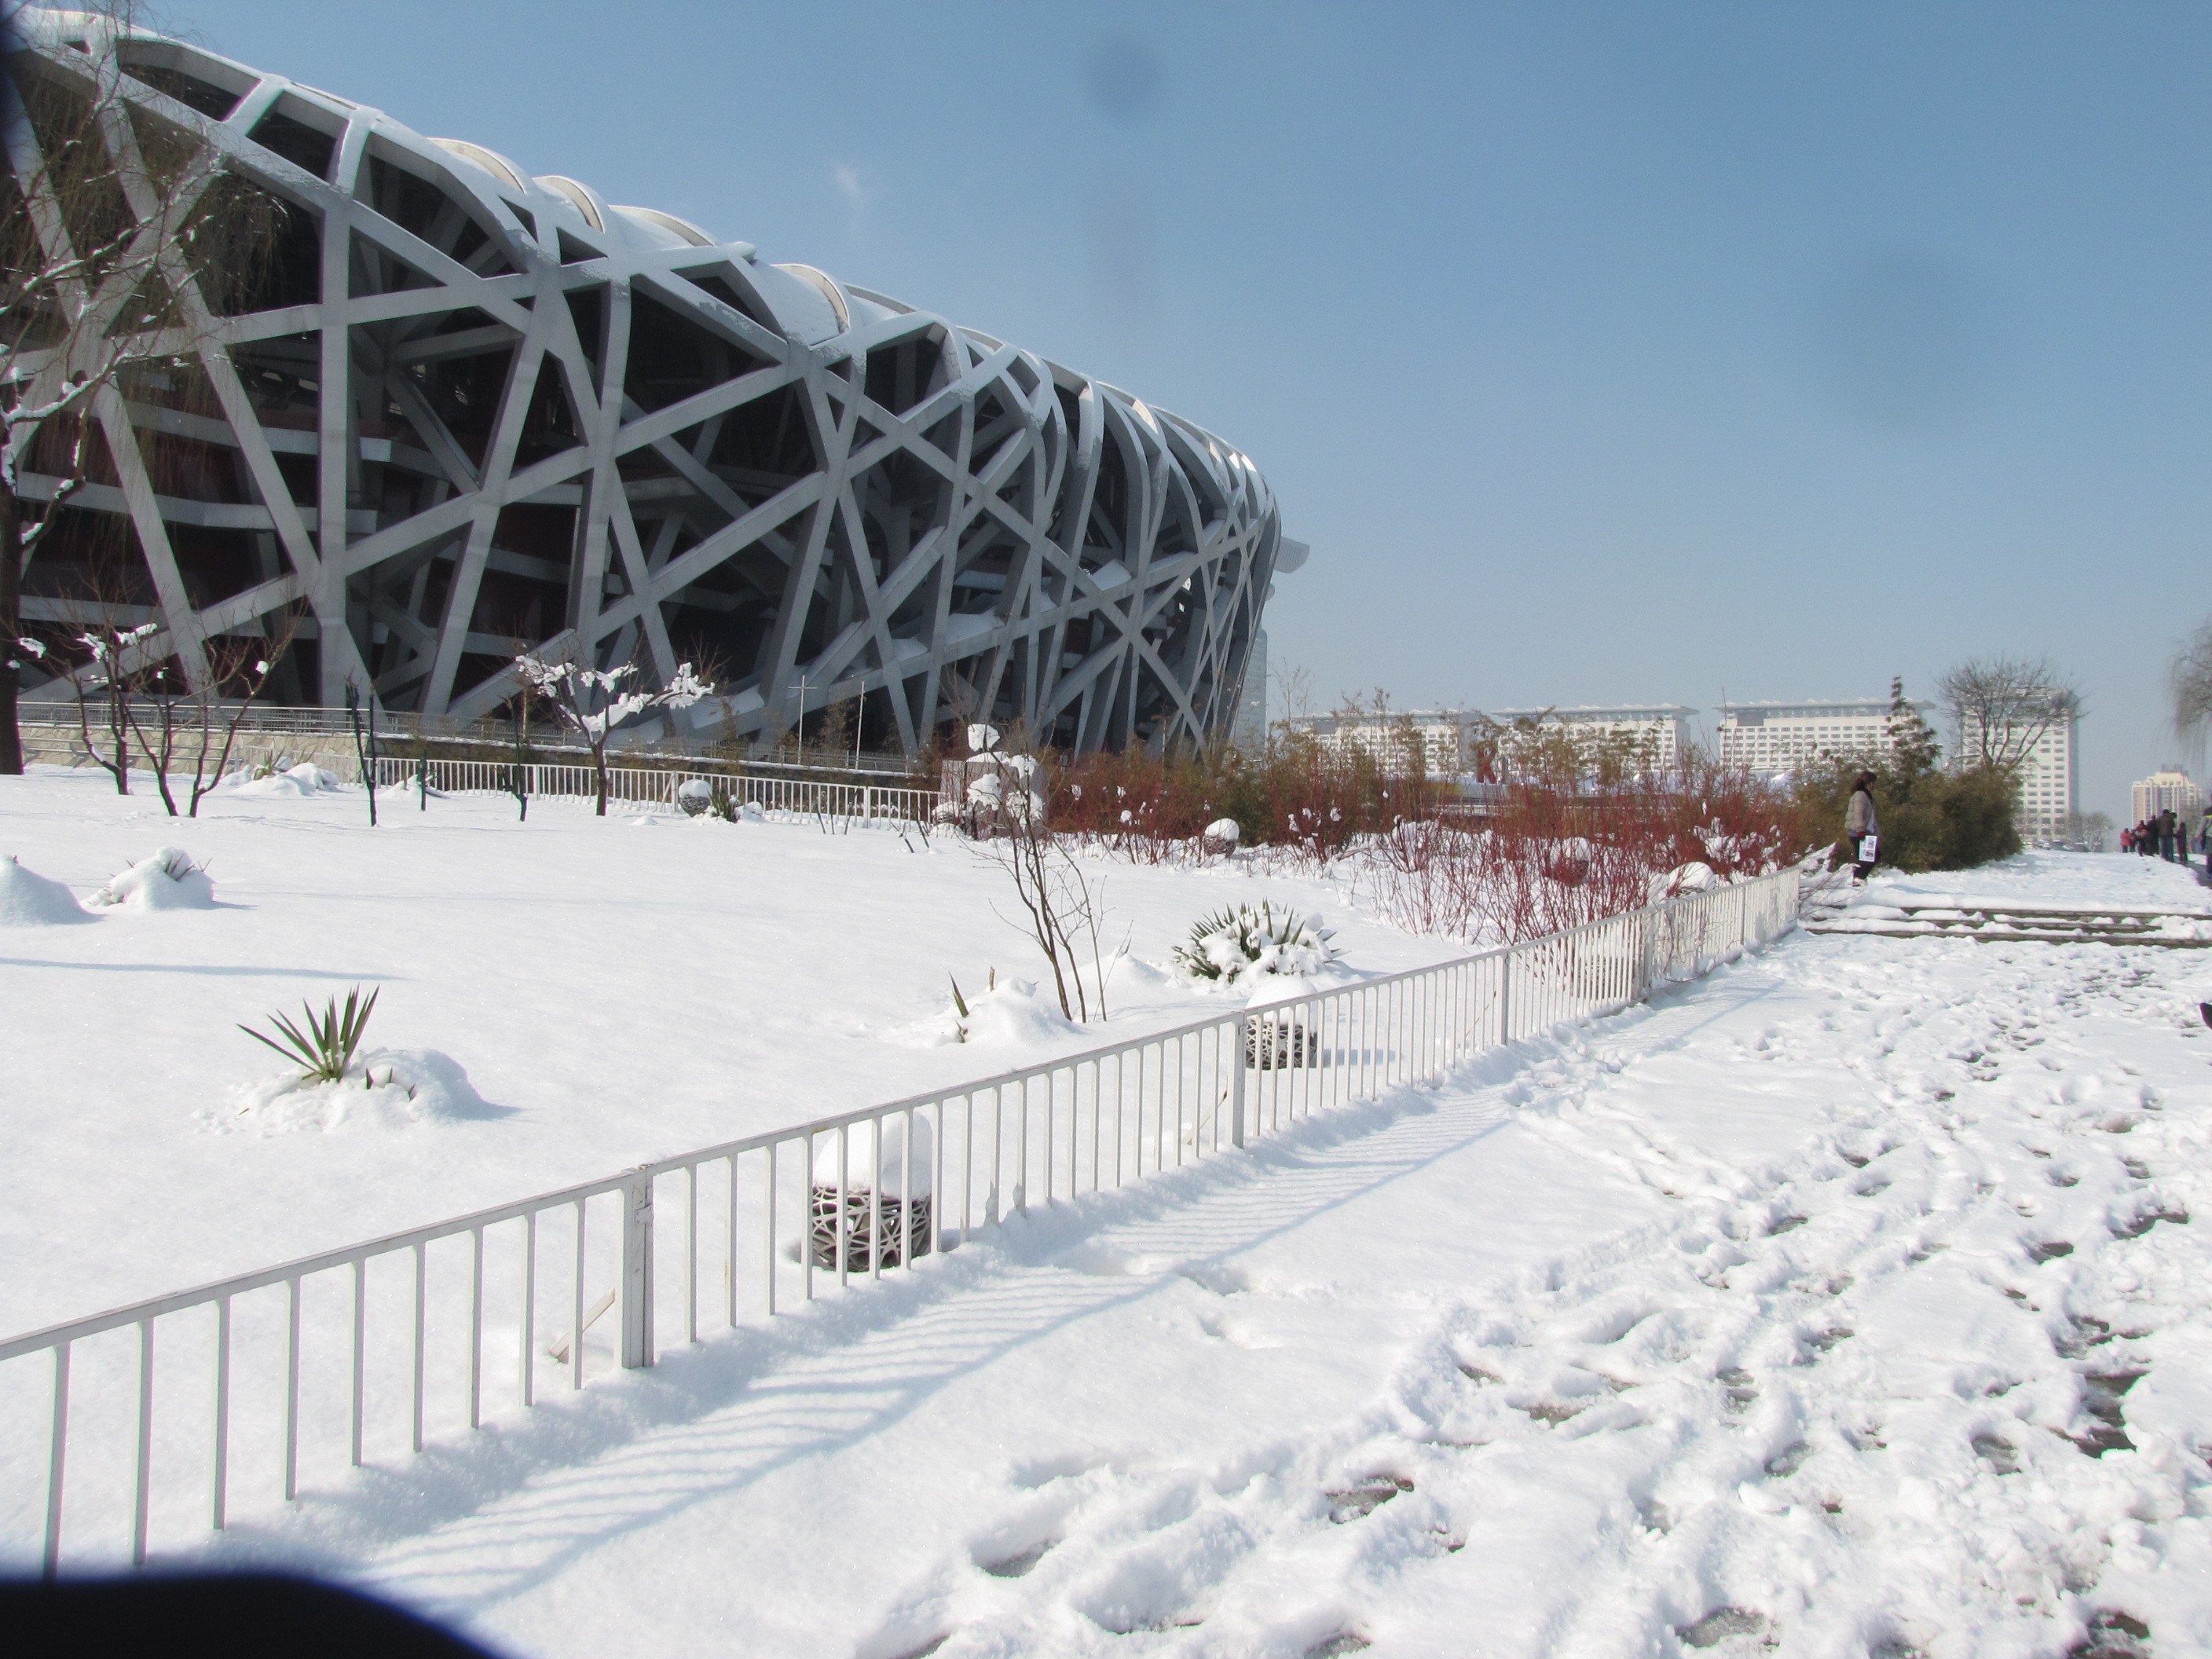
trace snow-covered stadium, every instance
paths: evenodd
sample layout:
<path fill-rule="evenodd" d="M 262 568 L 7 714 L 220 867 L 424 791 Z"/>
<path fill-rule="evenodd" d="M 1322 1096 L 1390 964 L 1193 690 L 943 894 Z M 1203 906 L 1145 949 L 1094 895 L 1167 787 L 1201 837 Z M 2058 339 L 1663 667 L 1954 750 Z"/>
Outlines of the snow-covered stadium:
<path fill-rule="evenodd" d="M 647 208 L 615 205 L 571 178 L 538 177 L 474 143 L 422 137 L 380 112 L 157 35 L 120 40 L 114 146 L 191 141 L 225 157 L 230 175 L 283 204 L 280 239 L 263 272 L 228 301 L 175 261 L 176 366 L 126 374 L 93 404 L 106 459 L 73 495 L 26 574 L 26 623 L 63 623 L 95 603 L 112 620 L 158 625 L 136 648 L 196 680 L 207 673 L 207 641 L 298 617 L 298 641 L 270 690 L 283 702 L 331 707 L 366 687 L 382 708 L 458 723 L 494 714 L 513 696 L 518 651 L 669 675 L 689 657 L 715 664 L 724 694 L 684 717 L 721 735 L 771 742 L 806 714 L 859 696 L 868 746 L 915 751 L 947 720 L 1018 718 L 1065 747 L 1202 740 L 1233 720 L 1271 577 L 1304 550 L 1283 541 L 1274 497 L 1249 459 L 1190 422 L 997 339 Z M 88 88 L 107 58 L 80 48 L 94 21 L 30 11 L 17 70 Z M 59 480 L 34 454 L 21 494 L 51 500 Z M 26 696 L 67 699 L 72 688 L 26 667 Z M 120 315 L 130 294 L 95 295 Z"/>

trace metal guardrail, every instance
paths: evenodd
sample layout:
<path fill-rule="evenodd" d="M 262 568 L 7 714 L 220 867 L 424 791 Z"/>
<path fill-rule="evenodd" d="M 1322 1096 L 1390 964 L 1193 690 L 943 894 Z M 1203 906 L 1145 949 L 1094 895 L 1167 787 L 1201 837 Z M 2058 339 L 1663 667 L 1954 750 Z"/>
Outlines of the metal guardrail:
<path fill-rule="evenodd" d="M 699 781 L 731 805 L 757 805 L 763 810 L 847 818 L 927 821 L 940 799 L 933 791 L 754 775 L 610 766 L 607 769 L 609 801 L 678 809 L 678 792 L 686 781 Z M 495 792 L 513 794 L 519 781 L 529 796 L 596 797 L 598 784 L 590 765 L 405 758 L 380 755 L 373 764 L 379 787 L 410 786 L 426 776 L 428 787 L 447 793 Z"/>
<path fill-rule="evenodd" d="M 864 1276 L 872 1282 L 1030 1207 L 1156 1176 L 1315 1113 L 1439 1076 L 1480 1051 L 1620 1009 L 1788 930 L 1796 920 L 1798 876 L 1791 869 L 1542 938 L 1259 1009 L 1243 1008 L 979 1080 L 725 1142 L 582 1183 L 0 1340 L 0 1423 L 33 1435 L 46 1395 L 45 1572 L 62 1566 L 64 1510 L 145 1561 L 155 1540 L 224 1528 L 239 1477 L 295 1499 L 304 1468 L 330 1473 L 484 1420 L 490 1395 L 529 1409 L 549 1371 L 569 1392 L 583 1388 L 587 1367 L 650 1367 L 663 1330 L 699 1341 L 703 1292 L 713 1321 L 732 1328 Z M 614 1310 L 610 1340 L 595 1351 L 594 1322 Z M 168 1365 L 156 1417 L 156 1335 Z M 28 1492 L 0 1509 L 37 1514 Z"/>

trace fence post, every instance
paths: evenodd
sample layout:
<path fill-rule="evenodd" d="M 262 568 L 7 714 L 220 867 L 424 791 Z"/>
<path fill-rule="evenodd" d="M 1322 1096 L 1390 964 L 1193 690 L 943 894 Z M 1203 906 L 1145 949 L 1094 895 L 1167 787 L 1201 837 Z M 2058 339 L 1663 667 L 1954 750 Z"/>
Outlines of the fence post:
<path fill-rule="evenodd" d="M 1510 1044 L 1512 1040 L 1511 1012 L 1511 971 L 1513 951 L 1510 946 L 1501 954 L 1499 997 L 1501 1046 Z"/>
<path fill-rule="evenodd" d="M 624 1188 L 622 1258 L 622 1366 L 626 1369 L 648 1368 L 654 1364 L 653 1190 L 651 1178 L 641 1176 Z"/>
<path fill-rule="evenodd" d="M 1252 1038 L 1250 1017 L 1248 1012 L 1239 1011 L 1235 1018 L 1235 1048 L 1232 1062 L 1231 1139 L 1233 1146 L 1241 1148 L 1246 1145 L 1246 1076 Z"/>

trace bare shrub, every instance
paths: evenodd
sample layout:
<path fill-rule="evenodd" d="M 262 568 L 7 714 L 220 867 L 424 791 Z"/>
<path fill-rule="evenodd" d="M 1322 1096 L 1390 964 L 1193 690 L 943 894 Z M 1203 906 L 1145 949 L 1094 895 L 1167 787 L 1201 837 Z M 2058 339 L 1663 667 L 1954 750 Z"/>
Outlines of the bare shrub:
<path fill-rule="evenodd" d="M 1702 865 L 1721 880 L 1746 878 L 1777 869 L 1805 851 L 1806 830 L 1796 799 L 1742 771 L 1696 757 L 1669 775 L 1528 776 L 1504 786 L 1485 817 L 1408 821 L 1360 845 L 1351 861 L 1358 889 L 1377 911 L 1408 930 L 1478 942 L 1515 942 L 1571 928 L 1668 897 L 1679 872 Z"/>

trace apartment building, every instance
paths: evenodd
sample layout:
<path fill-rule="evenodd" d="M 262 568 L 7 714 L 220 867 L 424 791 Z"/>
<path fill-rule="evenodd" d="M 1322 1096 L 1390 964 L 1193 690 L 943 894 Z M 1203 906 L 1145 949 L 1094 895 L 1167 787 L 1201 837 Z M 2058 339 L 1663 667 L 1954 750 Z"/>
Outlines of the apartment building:
<path fill-rule="evenodd" d="M 2017 818 L 2022 836 L 2032 840 L 2059 837 L 2076 808 L 2075 761 L 2075 721 L 2069 718 L 2052 726 L 2037 738 L 2018 775 L 2021 787 Z"/>
<path fill-rule="evenodd" d="M 1455 710 L 1395 710 L 1383 716 L 1347 713 L 1292 718 L 1286 724 L 1313 737 L 1327 750 L 1358 750 L 1377 757 L 1391 771 L 1404 769 L 1407 757 L 1404 746 L 1409 732 L 1419 748 L 1425 769 L 1433 775 L 1456 775 L 1468 765 L 1467 729 L 1475 718 L 1468 711 Z"/>
<path fill-rule="evenodd" d="M 1581 705 L 1540 708 L 1508 708 L 1488 711 L 1488 717 L 1500 725 L 1512 726 L 1523 720 L 1537 723 L 1555 722 L 1582 732 L 1608 735 L 1625 734 L 1652 744 L 1655 763 L 1662 770 L 1676 765 L 1687 746 L 1687 721 L 1695 711 L 1688 706 L 1662 704 L 1616 706 Z"/>
<path fill-rule="evenodd" d="M 1786 771 L 1824 754 L 1841 756 L 1890 750 L 1893 744 L 1888 725 L 1893 704 L 1889 697 L 1796 702 L 1727 702 L 1719 706 L 1718 751 L 1720 761 L 1759 771 Z M 1926 720 L 1936 706 L 1930 702 L 1912 704 Z"/>
<path fill-rule="evenodd" d="M 2132 785 L 2130 824 L 2139 823 L 2157 814 L 2171 809 L 2192 827 L 2203 812 L 2206 803 L 2205 791 L 2179 768 L 2166 768 Z"/>
<path fill-rule="evenodd" d="M 1687 720 L 1695 711 L 1686 706 L 1662 704 L 1494 709 L 1488 711 L 1453 709 L 1395 711 L 1384 716 L 1347 713 L 1304 718 L 1291 723 L 1330 748 L 1357 747 L 1396 765 L 1408 731 L 1419 746 L 1426 769 L 1434 775 L 1456 775 L 1474 769 L 1474 741 L 1492 728 L 1520 723 L 1562 725 L 1579 731 L 1605 734 L 1625 733 L 1651 742 L 1655 764 L 1663 769 L 1675 765 L 1687 745 Z"/>

